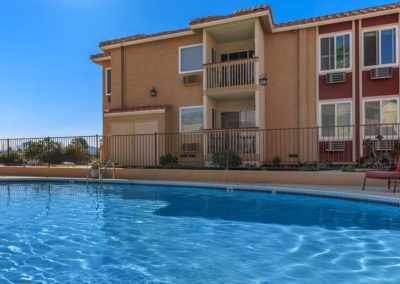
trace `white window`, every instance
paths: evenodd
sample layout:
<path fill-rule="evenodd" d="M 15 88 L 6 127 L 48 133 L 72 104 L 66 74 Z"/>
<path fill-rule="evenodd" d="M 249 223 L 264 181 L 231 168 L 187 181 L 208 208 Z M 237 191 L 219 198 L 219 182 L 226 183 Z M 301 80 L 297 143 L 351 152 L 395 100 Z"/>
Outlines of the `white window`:
<path fill-rule="evenodd" d="M 320 71 L 330 71 L 350 69 L 351 67 L 351 37 L 349 33 L 332 36 L 324 37 L 320 37 Z"/>
<path fill-rule="evenodd" d="M 327 103 L 320 103 L 320 116 L 321 134 L 321 138 L 332 138 L 340 139 L 347 138 L 347 139 L 351 137 L 351 102 L 331 102 Z"/>
<path fill-rule="evenodd" d="M 106 68 L 105 71 L 105 84 L 106 96 L 111 96 L 111 68 Z"/>
<path fill-rule="evenodd" d="M 385 137 L 390 136 L 397 135 L 398 131 L 399 112 L 398 109 L 398 99 L 384 99 L 380 100 L 373 100 L 364 102 L 364 110 L 365 128 L 364 135 L 369 138 L 373 139 L 380 135 Z"/>
<path fill-rule="evenodd" d="M 193 132 L 201 132 L 203 129 L 203 107 L 201 106 L 195 106 L 191 107 L 181 107 L 180 110 L 180 132 L 184 133 Z"/>
<path fill-rule="evenodd" d="M 199 72 L 203 70 L 203 45 L 201 44 L 196 44 L 198 45 L 194 45 L 182 47 L 179 48 L 179 73 L 182 73 Z"/>
<path fill-rule="evenodd" d="M 377 30 L 370 31 L 366 31 L 363 33 L 364 59 L 364 67 L 374 66 L 389 65 L 397 64 L 397 28 L 392 27 L 390 28 L 384 28 Z"/>

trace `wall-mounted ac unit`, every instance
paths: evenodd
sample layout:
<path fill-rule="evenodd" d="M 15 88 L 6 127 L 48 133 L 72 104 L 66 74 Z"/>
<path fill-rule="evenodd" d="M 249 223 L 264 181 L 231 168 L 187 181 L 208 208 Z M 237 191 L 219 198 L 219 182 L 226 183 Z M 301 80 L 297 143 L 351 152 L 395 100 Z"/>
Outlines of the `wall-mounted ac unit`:
<path fill-rule="evenodd" d="M 185 153 L 198 153 L 199 151 L 199 144 L 197 143 L 183 143 L 182 146 L 182 152 Z"/>
<path fill-rule="evenodd" d="M 341 152 L 345 151 L 345 145 L 344 141 L 327 141 L 329 142 L 324 142 L 324 150 L 327 152 Z"/>
<path fill-rule="evenodd" d="M 388 140 L 384 141 L 374 141 L 374 146 L 377 151 L 388 151 L 393 150 L 393 141 L 389 141 Z"/>
<path fill-rule="evenodd" d="M 370 79 L 372 80 L 383 79 L 387 79 L 392 78 L 393 74 L 392 68 L 390 67 L 384 67 L 386 68 L 382 68 L 372 69 L 370 72 Z"/>
<path fill-rule="evenodd" d="M 187 86 L 192 85 L 198 84 L 200 83 L 199 76 L 197 75 L 186 75 L 184 76 L 183 77 L 183 85 Z"/>
<path fill-rule="evenodd" d="M 325 81 L 326 79 L 326 84 L 331 84 L 342 83 L 346 81 L 346 73 L 342 72 L 338 73 L 332 73 L 326 74 Z"/>

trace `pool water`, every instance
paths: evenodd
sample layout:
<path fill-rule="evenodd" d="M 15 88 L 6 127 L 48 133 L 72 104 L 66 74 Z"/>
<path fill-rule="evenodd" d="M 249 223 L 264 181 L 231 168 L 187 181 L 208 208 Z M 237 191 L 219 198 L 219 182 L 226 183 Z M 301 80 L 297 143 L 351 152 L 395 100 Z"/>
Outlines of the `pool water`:
<path fill-rule="evenodd" d="M 130 185 L 94 185 L 63 183 L 27 183 L 0 183 L 0 283 L 222 283 L 400 283 L 400 208 L 366 203 L 302 196 L 172 187 Z"/>

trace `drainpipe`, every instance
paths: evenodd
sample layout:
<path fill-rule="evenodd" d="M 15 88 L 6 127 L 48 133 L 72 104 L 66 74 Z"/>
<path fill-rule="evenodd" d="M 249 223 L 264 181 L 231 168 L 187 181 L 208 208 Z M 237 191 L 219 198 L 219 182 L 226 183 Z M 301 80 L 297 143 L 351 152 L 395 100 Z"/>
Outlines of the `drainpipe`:
<path fill-rule="evenodd" d="M 125 89 L 125 49 L 123 45 L 121 43 L 120 49 L 121 47 L 121 109 L 124 109 L 124 105 Z"/>

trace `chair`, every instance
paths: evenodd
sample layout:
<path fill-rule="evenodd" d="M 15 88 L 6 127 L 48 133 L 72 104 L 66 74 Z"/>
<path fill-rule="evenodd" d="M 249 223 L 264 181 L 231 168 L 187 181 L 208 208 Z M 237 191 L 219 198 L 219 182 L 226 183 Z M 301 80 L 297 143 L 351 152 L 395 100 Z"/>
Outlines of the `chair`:
<path fill-rule="evenodd" d="M 391 187 L 391 180 L 394 180 L 394 186 L 393 193 L 397 192 L 396 191 L 397 184 L 397 180 L 400 179 L 400 156 L 396 164 L 396 170 L 391 172 L 387 171 L 375 171 L 367 172 L 364 179 L 363 189 L 361 190 L 365 191 L 366 181 L 369 177 L 371 179 L 375 179 L 388 180 L 388 189 L 392 188 Z"/>

